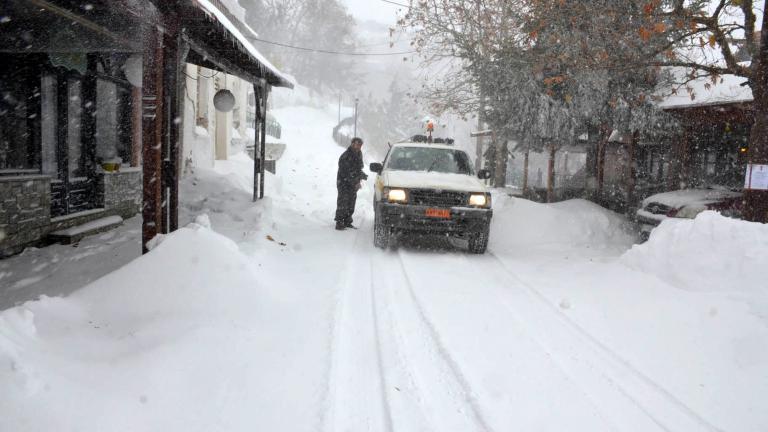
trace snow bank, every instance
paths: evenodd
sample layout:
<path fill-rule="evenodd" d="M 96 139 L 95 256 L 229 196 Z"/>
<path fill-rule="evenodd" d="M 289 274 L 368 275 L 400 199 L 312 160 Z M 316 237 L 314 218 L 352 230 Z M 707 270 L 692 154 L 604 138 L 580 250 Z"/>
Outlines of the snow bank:
<path fill-rule="evenodd" d="M 586 200 L 577 199 L 551 204 L 541 204 L 519 198 L 511 197 L 505 194 L 494 194 L 494 213 L 492 225 L 491 243 L 495 252 L 523 247 L 527 248 L 551 245 L 560 245 L 602 247 L 628 247 L 634 239 L 628 233 L 625 218 Z"/>
<path fill-rule="evenodd" d="M 685 219 L 668 219 L 652 231 L 649 240 L 645 243 L 635 246 L 621 257 L 621 261 L 628 266 L 641 271 L 653 274 L 678 287 L 690 290 L 711 292 L 720 291 L 760 291 L 764 294 L 768 294 L 768 231 L 768 225 L 748 222 L 724 217 L 713 211 L 704 211 L 693 220 Z"/>
<path fill-rule="evenodd" d="M 272 411 L 276 394 L 289 393 L 292 401 L 302 397 L 284 370 L 303 356 L 291 350 L 305 351 L 312 334 L 305 319 L 289 309 L 279 290 L 267 290 L 256 280 L 258 264 L 242 255 L 234 242 L 196 223 L 167 236 L 153 251 L 66 298 L 44 298 L 0 313 L 0 427 L 2 431 L 76 430 L 80 431 L 143 430 L 183 431 L 224 430 L 253 430 L 266 423 L 279 424 Z M 269 346 L 279 336 L 292 338 L 289 344 Z M 293 334 L 292 327 L 302 328 Z"/>

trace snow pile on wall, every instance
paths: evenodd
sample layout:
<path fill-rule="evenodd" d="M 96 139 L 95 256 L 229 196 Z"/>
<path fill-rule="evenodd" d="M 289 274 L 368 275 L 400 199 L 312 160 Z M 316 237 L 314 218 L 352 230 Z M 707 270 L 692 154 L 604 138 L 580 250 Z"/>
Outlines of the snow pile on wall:
<path fill-rule="evenodd" d="M 185 115 L 183 131 L 183 157 L 185 168 L 195 167 L 212 168 L 214 164 L 214 154 L 213 139 L 205 128 L 198 126 L 194 126 L 196 123 L 195 114 L 191 104 L 185 102 Z"/>
<path fill-rule="evenodd" d="M 167 236 L 149 253 L 66 298 L 45 298 L 0 313 L 0 413 L 0 431 L 33 431 L 76 430 L 83 431 L 134 430 L 190 431 L 195 430 L 253 430 L 269 418 L 271 413 L 253 409 L 270 405 L 269 399 L 297 385 L 276 368 L 273 357 L 302 358 L 291 350 L 304 350 L 309 342 L 291 329 L 309 327 L 305 319 L 292 312 L 284 294 L 257 281 L 258 264 L 241 254 L 234 242 L 196 223 Z M 282 352 L 268 343 L 288 333 L 295 339 Z M 265 376 L 265 368 L 274 372 Z"/>
<path fill-rule="evenodd" d="M 586 200 L 577 199 L 551 204 L 543 204 L 499 194 L 493 197 L 494 213 L 492 224 L 490 241 L 494 250 L 501 251 L 507 249 L 553 245 L 563 245 L 628 247 L 634 239 L 628 233 L 625 218 Z"/>
<path fill-rule="evenodd" d="M 635 246 L 623 255 L 621 260 L 625 265 L 641 271 L 653 274 L 678 287 L 698 291 L 751 291 L 758 290 L 768 294 L 768 232 L 768 225 L 727 218 L 714 211 L 704 211 L 693 220 L 683 219 L 668 219 L 652 231 L 647 243 Z"/>

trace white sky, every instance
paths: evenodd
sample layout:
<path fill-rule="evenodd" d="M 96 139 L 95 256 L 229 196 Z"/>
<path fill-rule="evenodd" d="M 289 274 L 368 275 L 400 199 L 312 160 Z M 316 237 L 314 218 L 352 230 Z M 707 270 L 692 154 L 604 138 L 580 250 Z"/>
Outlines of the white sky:
<path fill-rule="evenodd" d="M 356 17 L 359 21 L 372 20 L 387 24 L 391 24 L 395 22 L 395 14 L 400 6 L 395 5 L 378 0 L 343 0 L 352 15 Z"/>

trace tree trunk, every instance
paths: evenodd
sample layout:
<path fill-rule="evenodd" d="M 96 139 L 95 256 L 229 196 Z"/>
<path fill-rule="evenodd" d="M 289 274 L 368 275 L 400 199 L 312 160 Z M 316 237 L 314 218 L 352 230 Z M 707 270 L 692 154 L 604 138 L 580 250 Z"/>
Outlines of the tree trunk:
<path fill-rule="evenodd" d="M 529 155 L 530 149 L 527 148 L 524 154 L 523 180 L 523 188 L 522 192 L 524 197 L 527 196 L 529 184 Z"/>
<path fill-rule="evenodd" d="M 635 199 L 636 173 L 635 163 L 636 155 L 636 143 L 638 134 L 636 131 L 631 134 L 630 141 L 627 146 L 628 159 L 627 164 L 627 188 L 626 192 L 627 196 L 626 200 L 627 204 L 627 214 L 633 214 L 636 206 Z"/>
<path fill-rule="evenodd" d="M 766 88 L 756 91 L 753 85 L 754 99 L 753 105 L 754 113 L 754 123 L 751 130 L 748 154 L 747 158 L 748 162 L 747 170 L 749 170 L 749 165 L 764 165 L 768 164 L 768 97 L 766 94 Z M 744 216 L 745 220 L 764 223 L 768 223 L 768 190 L 760 189 L 756 189 L 753 185 L 751 189 L 745 188 L 744 193 Z"/>
<path fill-rule="evenodd" d="M 754 117 L 755 121 L 751 129 L 748 154 L 748 164 L 755 165 L 763 165 L 768 164 L 768 72 L 766 68 L 768 64 L 768 32 L 762 31 L 759 52 L 754 71 L 755 75 L 751 85 L 754 99 L 753 106 Z M 744 218 L 750 221 L 768 223 L 768 190 L 744 189 Z M 764 9 L 763 24 L 765 24 L 768 11 Z"/>
<path fill-rule="evenodd" d="M 548 164 L 547 192 L 547 202 L 552 203 L 554 200 L 554 186 L 555 176 L 555 162 L 556 150 L 554 142 L 550 142 L 550 156 Z"/>
<path fill-rule="evenodd" d="M 499 140 L 499 138 L 494 135 L 494 142 L 493 144 L 496 148 L 495 156 L 496 162 L 494 176 L 495 187 L 502 188 L 506 186 L 506 177 L 508 158 L 507 144 L 506 140 Z"/>
<path fill-rule="evenodd" d="M 597 148 L 596 162 L 597 164 L 596 170 L 597 176 L 596 183 L 596 192 L 598 200 L 602 201 L 602 196 L 604 183 L 605 165 L 605 155 L 606 149 L 612 130 L 605 125 L 600 127 L 600 133 Z"/>

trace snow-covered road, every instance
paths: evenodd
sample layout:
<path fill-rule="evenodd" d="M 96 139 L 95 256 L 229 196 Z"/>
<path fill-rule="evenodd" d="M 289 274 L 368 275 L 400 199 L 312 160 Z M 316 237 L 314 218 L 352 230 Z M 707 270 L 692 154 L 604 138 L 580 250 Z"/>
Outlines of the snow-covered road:
<path fill-rule="evenodd" d="M 426 431 L 560 430 L 683 431 L 709 431 L 720 430 L 688 405 L 585 330 L 505 264 L 507 257 L 491 252 L 484 256 L 469 255 L 459 250 L 420 250 L 417 244 L 383 252 L 373 247 L 370 218 L 363 220 L 360 230 L 338 233 L 328 230 L 327 243 L 348 251 L 335 290 L 329 346 L 330 363 L 323 421 L 326 431 Z"/>
<path fill-rule="evenodd" d="M 583 200 L 543 205 L 497 193 L 489 252 L 476 256 L 446 242 L 430 246 L 422 239 L 405 239 L 397 249 L 379 250 L 373 246 L 370 185 L 360 192 L 355 218 L 359 230 L 333 230 L 335 163 L 342 150 L 326 136 L 336 119 L 334 110 L 301 106 L 276 110 L 288 148 L 275 176 L 267 177 L 267 199 L 253 204 L 250 189 L 252 162 L 244 154 L 187 176 L 182 187 L 182 224 L 195 222 L 162 240 L 153 251 L 64 298 L 43 298 L 0 313 L 0 431 L 76 430 L 81 431 L 436 431 L 761 431 L 768 430 L 768 296 L 763 288 L 740 282 L 763 279 L 766 239 L 765 228 L 706 215 L 689 228 L 705 240 L 692 246 L 671 241 L 675 226 L 630 253 L 632 239 L 622 231 L 622 218 Z M 58 270 L 44 277 L 48 287 L 73 280 L 75 272 L 90 281 L 102 259 L 70 260 L 79 248 L 58 248 L 35 254 L 35 261 L 50 256 L 69 264 L 62 277 Z M 23 263 L 23 255 L 3 267 L 5 280 L 27 280 L 42 262 Z M 731 260 L 706 242 L 726 232 L 718 247 L 741 232 L 737 246 L 748 252 Z M 135 222 L 113 236 L 128 241 L 135 236 Z M 698 287 L 696 273 L 707 276 L 710 287 Z M 720 274 L 735 266 L 740 269 L 733 280 Z M 687 269 L 684 273 L 665 273 L 665 265 Z M 118 255 L 106 247 L 102 257 Z"/>

